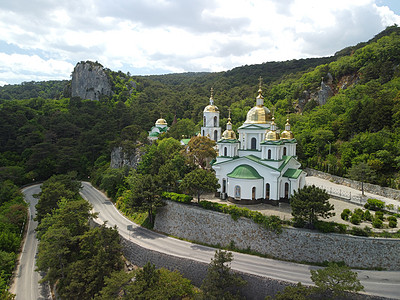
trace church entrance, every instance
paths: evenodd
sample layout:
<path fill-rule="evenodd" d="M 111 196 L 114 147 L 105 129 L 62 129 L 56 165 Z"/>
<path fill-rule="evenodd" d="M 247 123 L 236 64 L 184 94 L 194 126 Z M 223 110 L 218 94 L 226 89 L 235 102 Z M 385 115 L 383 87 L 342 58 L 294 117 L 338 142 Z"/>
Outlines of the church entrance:
<path fill-rule="evenodd" d="M 257 142 L 256 138 L 253 137 L 251 140 L 251 150 L 256 150 L 256 144 Z"/>
<path fill-rule="evenodd" d="M 222 193 L 226 193 L 226 179 L 223 179 L 222 189 Z"/>
<path fill-rule="evenodd" d="M 266 185 L 266 189 L 265 198 L 266 200 L 270 200 L 270 185 L 268 182 Z"/>
<path fill-rule="evenodd" d="M 256 187 L 253 187 L 252 190 L 252 200 L 256 200 Z"/>
<path fill-rule="evenodd" d="M 289 183 L 285 183 L 285 189 L 284 196 L 285 194 L 285 199 L 288 199 L 289 197 Z"/>

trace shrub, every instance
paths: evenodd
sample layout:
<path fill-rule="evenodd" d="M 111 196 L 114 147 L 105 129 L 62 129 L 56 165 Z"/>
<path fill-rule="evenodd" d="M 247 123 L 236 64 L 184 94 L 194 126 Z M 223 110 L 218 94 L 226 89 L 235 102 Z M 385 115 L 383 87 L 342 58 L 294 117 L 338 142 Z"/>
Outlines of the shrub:
<path fill-rule="evenodd" d="M 375 228 L 382 228 L 383 226 L 383 222 L 382 220 L 378 218 L 374 218 L 373 223 L 372 221 L 372 226 Z"/>
<path fill-rule="evenodd" d="M 360 224 L 362 219 L 361 219 L 360 215 L 356 214 L 353 214 L 350 218 L 350 222 L 355 225 L 359 225 Z"/>
<path fill-rule="evenodd" d="M 390 216 L 387 218 L 389 222 L 389 227 L 392 228 L 396 228 L 397 226 L 397 218 L 393 216 Z"/>
<path fill-rule="evenodd" d="M 394 210 L 394 205 L 392 204 L 388 204 L 387 206 L 386 204 L 386 208 L 389 210 Z"/>
<path fill-rule="evenodd" d="M 319 222 L 315 223 L 315 228 L 321 232 L 326 233 L 345 233 L 346 231 L 347 226 L 344 224 L 340 224 L 335 222 L 331 222 L 317 221 Z"/>
<path fill-rule="evenodd" d="M 178 202 L 183 203 L 190 204 L 193 198 L 194 197 L 184 194 L 180 194 L 172 192 L 164 192 L 161 194 L 162 198 Z"/>
<path fill-rule="evenodd" d="M 351 215 L 352 214 L 350 209 L 344 209 L 342 213 L 341 214 L 341 218 L 344 220 L 348 221 Z"/>
<path fill-rule="evenodd" d="M 354 209 L 353 215 L 355 214 L 359 216 L 360 216 L 361 220 L 365 219 L 364 218 L 364 211 L 362 209 L 358 208 Z"/>
<path fill-rule="evenodd" d="M 373 217 L 369 210 L 366 210 L 364 213 L 364 220 L 372 222 L 373 218 Z"/>
<path fill-rule="evenodd" d="M 381 211 L 376 211 L 375 214 L 375 219 L 381 219 L 379 220 L 384 221 L 384 213 Z"/>
<path fill-rule="evenodd" d="M 377 199 L 368 199 L 366 204 L 363 206 L 367 209 L 373 210 L 376 211 L 380 211 L 384 209 L 385 207 L 385 202 L 382 201 Z"/>
<path fill-rule="evenodd" d="M 348 232 L 351 234 L 357 236 L 369 236 L 370 232 L 370 229 L 367 227 L 364 228 L 364 229 L 356 227 L 352 227 L 352 229 Z"/>

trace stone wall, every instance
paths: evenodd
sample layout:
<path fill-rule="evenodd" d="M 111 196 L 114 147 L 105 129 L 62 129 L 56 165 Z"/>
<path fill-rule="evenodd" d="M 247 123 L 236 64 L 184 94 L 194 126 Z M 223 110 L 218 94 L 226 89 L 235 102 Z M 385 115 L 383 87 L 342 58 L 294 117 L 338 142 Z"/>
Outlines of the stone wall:
<path fill-rule="evenodd" d="M 158 210 L 154 229 L 171 235 L 207 244 L 225 246 L 233 242 L 235 246 L 241 249 L 248 249 L 280 259 L 303 262 L 343 261 L 349 266 L 355 268 L 381 268 L 389 270 L 400 270 L 400 256 L 393 253 L 400 253 L 400 239 L 368 238 L 338 234 L 325 234 L 309 230 L 290 228 L 284 229 L 281 234 L 276 234 L 262 228 L 249 219 L 244 218 L 234 221 L 229 215 L 202 209 L 195 206 L 181 204 L 167 200 L 167 205 Z"/>
<path fill-rule="evenodd" d="M 307 168 L 306 171 L 309 176 L 313 176 L 331 181 L 335 183 L 350 187 L 361 191 L 361 182 L 333 175 L 316 170 Z M 398 200 L 400 201 L 400 190 L 398 190 L 386 187 L 381 187 L 381 186 L 368 183 L 364 183 L 364 191 L 367 192 L 378 195 L 388 198 Z"/>

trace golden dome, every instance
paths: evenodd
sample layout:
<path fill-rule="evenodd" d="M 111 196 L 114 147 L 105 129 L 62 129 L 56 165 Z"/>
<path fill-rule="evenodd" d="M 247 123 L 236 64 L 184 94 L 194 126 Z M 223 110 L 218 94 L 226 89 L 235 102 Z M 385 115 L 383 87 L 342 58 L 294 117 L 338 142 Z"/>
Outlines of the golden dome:
<path fill-rule="evenodd" d="M 274 117 L 272 117 L 271 128 L 266 134 L 265 139 L 267 141 L 273 141 L 280 140 L 280 138 L 279 134 L 276 130 L 276 125 L 274 119 Z"/>
<path fill-rule="evenodd" d="M 289 120 L 288 118 L 285 125 L 285 129 L 281 134 L 281 139 L 294 139 L 294 136 L 290 129 L 290 125 Z"/>
<path fill-rule="evenodd" d="M 269 109 L 266 107 L 257 105 L 248 111 L 247 116 L 245 123 L 260 124 L 266 124 L 270 119 L 271 114 Z"/>
<path fill-rule="evenodd" d="M 236 139 L 236 135 L 234 131 L 232 130 L 225 130 L 222 134 L 222 139 L 232 140 Z"/>
<path fill-rule="evenodd" d="M 161 118 L 157 120 L 155 124 L 156 125 L 167 125 L 167 123 L 165 119 L 164 119 Z"/>
<path fill-rule="evenodd" d="M 217 106 L 213 105 L 209 104 L 211 105 L 209 105 L 204 108 L 204 112 L 218 112 L 219 110 Z"/>

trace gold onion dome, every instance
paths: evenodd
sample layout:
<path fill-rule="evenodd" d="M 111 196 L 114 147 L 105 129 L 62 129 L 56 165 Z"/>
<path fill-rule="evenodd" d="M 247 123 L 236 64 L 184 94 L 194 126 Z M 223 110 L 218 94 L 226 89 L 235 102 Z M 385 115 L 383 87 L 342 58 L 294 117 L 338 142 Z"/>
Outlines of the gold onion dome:
<path fill-rule="evenodd" d="M 280 140 L 280 137 L 276 130 L 276 126 L 274 120 L 274 116 L 272 119 L 271 125 L 271 129 L 266 133 L 265 140 L 268 141 L 275 141 Z"/>
<path fill-rule="evenodd" d="M 228 118 L 227 126 L 226 130 L 222 133 L 222 139 L 230 140 L 234 140 L 236 139 L 236 135 L 234 131 L 232 129 L 232 125 L 231 120 L 232 119 Z"/>
<path fill-rule="evenodd" d="M 165 119 L 161 118 L 157 120 L 155 124 L 158 125 L 167 125 L 167 123 Z"/>
<path fill-rule="evenodd" d="M 281 139 L 294 139 L 294 136 L 290 129 L 290 125 L 289 120 L 289 119 L 286 120 L 285 129 L 281 134 Z"/>
<path fill-rule="evenodd" d="M 213 92 L 213 88 L 211 88 L 211 95 L 209 101 L 210 99 L 210 104 L 204 108 L 204 112 L 217 112 L 219 111 L 218 107 L 214 105 Z"/>
<path fill-rule="evenodd" d="M 260 79 L 260 83 L 258 92 L 258 96 L 256 98 L 256 106 L 255 106 L 248 111 L 247 116 L 245 123 L 258 124 L 265 124 L 269 121 L 270 121 L 271 114 L 270 110 L 266 107 L 264 105 L 264 97 L 262 96 L 261 81 L 261 77 Z"/>

